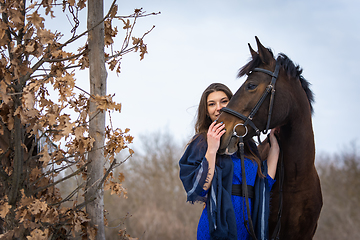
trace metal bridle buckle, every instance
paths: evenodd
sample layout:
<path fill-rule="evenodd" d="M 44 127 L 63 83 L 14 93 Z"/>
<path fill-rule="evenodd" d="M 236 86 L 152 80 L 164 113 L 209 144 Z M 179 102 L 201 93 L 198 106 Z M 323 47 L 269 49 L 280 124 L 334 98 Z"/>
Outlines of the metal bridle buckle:
<path fill-rule="evenodd" d="M 246 136 L 248 132 L 248 130 L 247 126 L 241 123 L 239 123 L 235 125 L 233 129 L 233 135 L 239 138 L 242 137 Z M 245 130 L 246 130 L 244 135 L 241 136 L 237 135 L 236 128 L 238 126 L 244 126 Z"/>

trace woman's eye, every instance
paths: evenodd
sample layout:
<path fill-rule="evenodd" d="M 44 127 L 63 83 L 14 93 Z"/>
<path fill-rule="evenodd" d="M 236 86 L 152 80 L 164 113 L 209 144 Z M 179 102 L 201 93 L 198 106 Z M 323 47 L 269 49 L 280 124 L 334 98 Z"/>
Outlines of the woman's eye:
<path fill-rule="evenodd" d="M 247 89 L 249 90 L 253 90 L 256 89 L 257 85 L 250 83 L 247 85 Z"/>

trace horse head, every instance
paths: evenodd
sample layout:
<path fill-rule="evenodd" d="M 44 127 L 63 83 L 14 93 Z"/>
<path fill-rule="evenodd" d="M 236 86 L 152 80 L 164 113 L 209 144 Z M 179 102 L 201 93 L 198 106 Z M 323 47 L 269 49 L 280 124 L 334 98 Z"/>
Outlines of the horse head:
<path fill-rule="evenodd" d="M 256 36 L 258 52 L 254 51 L 248 43 L 252 58 L 251 61 L 241 68 L 238 76 L 248 75 L 247 79 L 237 91 L 217 120 L 225 124 L 226 132 L 222 137 L 219 149 L 219 154 L 233 154 L 238 148 L 239 135 L 246 140 L 256 135 L 260 135 L 260 131 L 266 132 L 269 128 L 273 128 L 284 125 L 288 121 L 291 111 L 297 108 L 306 108 L 311 112 L 312 93 L 308 88 L 308 82 L 300 76 L 302 71 L 299 66 L 295 66 L 284 54 L 280 54 L 276 60 L 271 50 L 266 48 L 262 45 Z M 289 81 L 289 78 L 295 78 L 295 81 Z M 270 100 L 273 93 L 273 100 Z"/>

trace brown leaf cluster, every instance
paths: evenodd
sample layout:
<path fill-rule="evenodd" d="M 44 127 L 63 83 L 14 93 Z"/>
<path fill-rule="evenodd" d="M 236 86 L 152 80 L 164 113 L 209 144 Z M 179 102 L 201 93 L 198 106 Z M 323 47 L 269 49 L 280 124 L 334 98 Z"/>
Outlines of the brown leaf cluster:
<path fill-rule="evenodd" d="M 104 21 L 105 39 L 105 46 L 107 46 L 113 44 L 114 42 L 113 38 L 115 38 L 118 32 L 117 27 L 112 28 L 112 19 L 107 19 L 109 20 Z"/>
<path fill-rule="evenodd" d="M 108 110 L 112 110 L 116 111 L 121 112 L 121 104 L 119 103 L 114 102 L 113 99 L 114 95 L 110 95 L 102 96 L 97 95 L 91 100 L 95 101 L 98 110 L 101 111 Z"/>
<path fill-rule="evenodd" d="M 26 234 L 28 239 L 48 239 L 59 231 L 64 233 L 69 232 L 74 236 L 80 233 L 87 236 L 90 236 L 88 222 L 91 220 L 87 218 L 86 212 L 69 208 L 60 208 L 56 205 L 50 204 L 46 201 L 45 197 L 38 198 L 35 196 L 26 196 L 23 189 L 21 192 L 22 196 L 21 199 L 16 207 L 12 206 L 15 216 L 15 220 L 19 223 L 17 227 L 0 235 L 1 239 L 11 239 Z M 6 218 L 6 215 L 9 214 L 9 206 L 6 201 L 0 201 L 1 218 Z M 30 233 L 27 236 L 26 232 Z"/>
<path fill-rule="evenodd" d="M 107 53 L 106 56 L 107 62 L 110 70 L 115 70 L 118 75 L 121 67 L 120 63 L 124 55 L 131 52 L 136 52 L 140 49 L 140 60 L 143 60 L 147 51 L 147 46 L 144 42 L 144 37 L 148 34 L 153 30 L 154 26 L 147 32 L 140 37 L 133 37 L 133 31 L 135 26 L 138 19 L 142 17 L 160 14 L 156 13 L 147 14 L 142 8 L 138 9 L 135 9 L 133 14 L 126 16 L 118 16 L 117 13 L 118 8 L 116 4 L 113 9 L 109 15 L 109 19 L 105 21 L 105 43 L 107 46 L 111 46 L 111 53 Z M 123 25 L 122 29 L 126 30 L 126 35 L 123 41 L 120 49 L 115 48 L 116 38 L 118 31 L 116 27 L 114 28 L 112 23 L 113 19 L 118 19 L 122 21 Z"/>
<path fill-rule="evenodd" d="M 128 148 L 128 144 L 131 144 L 133 141 L 133 137 L 127 133 L 129 133 L 130 129 L 126 128 L 124 132 L 120 129 L 119 128 L 115 130 L 111 129 L 110 127 L 106 127 L 105 135 L 107 140 L 106 143 L 106 147 L 104 151 L 104 153 L 105 157 L 110 159 L 112 162 L 117 154 L 122 150 L 126 148 Z M 132 154 L 133 152 L 130 148 L 128 153 Z"/>
<path fill-rule="evenodd" d="M 148 53 L 147 50 L 147 45 L 145 44 L 144 43 L 142 38 L 137 38 L 133 37 L 132 40 L 133 38 L 133 45 L 135 46 L 134 48 L 136 53 L 140 48 L 140 60 L 143 60 L 146 53 Z"/>

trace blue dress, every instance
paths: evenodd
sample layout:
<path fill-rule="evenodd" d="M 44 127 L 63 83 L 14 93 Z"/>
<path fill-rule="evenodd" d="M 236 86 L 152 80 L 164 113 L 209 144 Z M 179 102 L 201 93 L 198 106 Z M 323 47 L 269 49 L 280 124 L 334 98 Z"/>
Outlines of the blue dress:
<path fill-rule="evenodd" d="M 236 221 L 237 231 L 237 236 L 238 240 L 244 240 L 249 239 L 249 235 L 245 227 L 244 222 L 244 218 L 247 219 L 246 209 L 244 212 L 245 197 L 232 195 L 231 198 L 234 209 Z M 197 240 L 210 240 L 209 225 L 207 206 L 206 206 L 203 211 L 199 221 L 197 232 Z M 246 180 L 248 186 L 249 185 L 254 186 L 257 175 L 257 170 L 258 166 L 255 162 L 247 158 L 246 157 L 244 162 L 245 166 Z M 231 156 L 234 166 L 234 170 L 232 184 L 242 184 L 241 171 L 241 161 L 235 154 Z M 269 184 L 270 190 L 275 181 L 268 174 L 266 178 Z M 249 206 L 252 213 L 252 200 L 253 199 L 249 198 Z M 206 194 L 207 190 L 203 193 Z"/>

